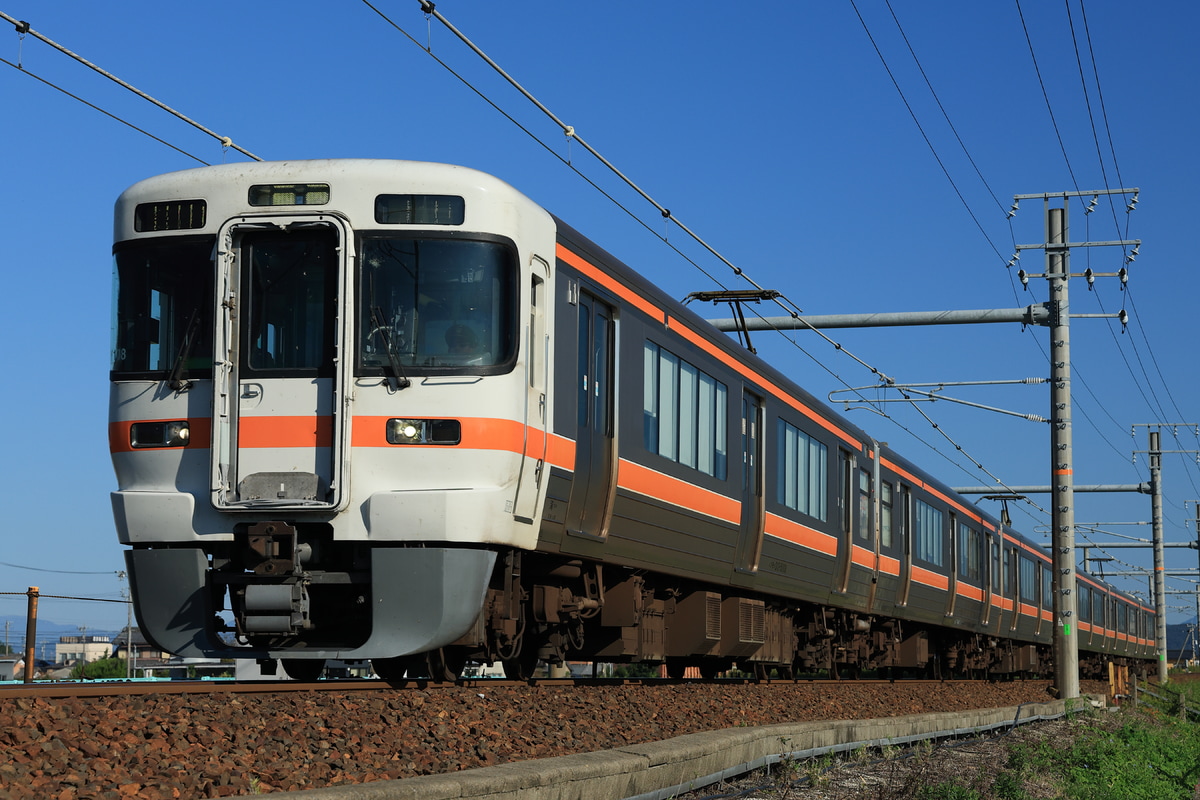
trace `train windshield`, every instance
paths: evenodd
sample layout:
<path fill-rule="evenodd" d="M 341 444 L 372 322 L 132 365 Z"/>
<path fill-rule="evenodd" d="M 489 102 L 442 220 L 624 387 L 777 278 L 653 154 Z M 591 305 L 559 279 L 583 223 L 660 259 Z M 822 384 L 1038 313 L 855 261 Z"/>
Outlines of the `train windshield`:
<path fill-rule="evenodd" d="M 493 374 L 509 370 L 515 360 L 516 338 L 517 268 L 511 247 L 496 241 L 475 241 L 456 238 L 422 238 L 379 236 L 363 239 L 360 250 L 361 271 L 358 279 L 359 375 L 386 375 L 396 367 L 409 375 L 458 373 Z"/>
<path fill-rule="evenodd" d="M 214 271 L 212 260 L 214 241 L 211 237 L 187 237 L 145 242 L 121 247 L 115 254 L 114 277 L 114 315 L 112 350 L 112 378 L 163 379 L 173 372 L 182 377 L 211 378 L 213 327 L 213 301 Z"/>

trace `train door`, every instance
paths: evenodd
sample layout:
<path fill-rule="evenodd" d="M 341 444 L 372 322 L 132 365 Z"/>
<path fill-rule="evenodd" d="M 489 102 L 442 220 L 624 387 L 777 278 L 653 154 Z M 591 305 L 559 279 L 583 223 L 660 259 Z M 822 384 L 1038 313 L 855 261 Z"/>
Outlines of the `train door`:
<path fill-rule="evenodd" d="M 547 445 L 548 410 L 546 392 L 549 384 L 550 354 L 547 320 L 546 293 L 547 263 L 535 255 L 531 265 L 529 317 L 525 339 L 526 400 L 524 413 L 525 431 L 524 455 L 514 507 L 515 518 L 531 521 L 535 515 L 544 468 Z M 536 466 L 530 466 L 531 459 Z"/>
<path fill-rule="evenodd" d="M 984 598 L 981 619 L 981 625 L 986 629 L 999 627 L 1000 577 L 1000 552 L 999 533 L 985 530 L 983 540 L 986 551 L 983 567 Z"/>
<path fill-rule="evenodd" d="M 337 409 L 346 358 L 338 358 L 340 336 L 338 307 L 339 289 L 345 281 L 341 258 L 348 249 L 342 229 L 329 223 L 303 220 L 268 225 L 232 225 L 222 234 L 221 273 L 214 383 L 214 503 L 219 507 L 337 507 L 341 494 L 340 443 L 344 437 L 343 416 Z"/>
<path fill-rule="evenodd" d="M 878 457 L 879 449 L 877 442 L 872 441 L 871 451 L 874 455 L 871 470 L 860 469 L 859 481 L 860 525 L 867 538 L 864 544 L 871 574 L 866 605 L 867 610 L 873 610 L 877 598 L 880 576 L 881 548 L 883 535 L 882 522 L 882 506 L 881 465 Z"/>
<path fill-rule="evenodd" d="M 569 533 L 602 537 L 607 534 L 611 514 L 616 474 L 614 414 L 615 342 L 615 324 L 612 306 L 581 290 L 578 298 L 576 415 L 577 423 L 575 466 L 566 515 L 566 526 Z"/>
<path fill-rule="evenodd" d="M 911 488 L 905 484 L 899 484 L 900 506 L 900 524 L 899 528 L 900 544 L 900 573 L 896 595 L 896 607 L 904 607 L 908 605 L 912 578 L 913 554 L 913 530 L 914 514 Z"/>
<path fill-rule="evenodd" d="M 838 448 L 837 485 L 838 489 L 837 510 L 839 517 L 837 558 L 834 571 L 832 590 L 844 594 L 848 588 L 852 558 L 852 540 L 854 525 L 854 477 L 856 468 L 854 456 L 847 450 Z"/>
<path fill-rule="evenodd" d="M 741 505 L 742 509 L 741 527 L 735 557 L 735 569 L 744 572 L 757 571 L 763 541 L 765 520 L 763 481 L 763 411 L 761 399 L 743 390 L 741 427 L 742 431 L 742 454 L 743 472 Z"/>
<path fill-rule="evenodd" d="M 942 563 L 946 565 L 945 570 L 948 580 L 948 584 L 944 616 L 949 619 L 955 616 L 959 578 L 959 560 L 960 540 L 961 536 L 957 513 L 952 511 L 949 514 L 949 533 L 948 540 L 944 546 L 944 552 L 948 553 L 948 558 L 944 558 Z"/>

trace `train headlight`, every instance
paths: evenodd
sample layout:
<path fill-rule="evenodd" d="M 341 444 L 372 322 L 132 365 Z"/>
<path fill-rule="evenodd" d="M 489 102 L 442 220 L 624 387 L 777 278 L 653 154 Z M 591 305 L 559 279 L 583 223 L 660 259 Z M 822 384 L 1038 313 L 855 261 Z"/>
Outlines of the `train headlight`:
<path fill-rule="evenodd" d="M 458 420 L 436 419 L 390 419 L 387 424 L 386 437 L 390 444 L 414 444 L 455 445 L 461 441 L 461 426 Z"/>
<path fill-rule="evenodd" d="M 133 448 L 180 447 L 186 446 L 190 439 L 190 433 L 189 422 L 185 421 L 151 422 L 140 422 L 132 424 L 130 430 L 130 443 Z"/>

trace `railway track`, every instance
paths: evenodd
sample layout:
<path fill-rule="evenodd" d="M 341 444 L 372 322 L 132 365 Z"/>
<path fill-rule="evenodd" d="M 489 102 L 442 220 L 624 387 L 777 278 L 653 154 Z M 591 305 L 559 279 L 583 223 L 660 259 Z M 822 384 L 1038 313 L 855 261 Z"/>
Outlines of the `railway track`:
<path fill-rule="evenodd" d="M 436 682 L 428 680 L 390 682 L 373 679 L 339 679 L 311 682 L 289 681 L 186 680 L 138 681 L 119 680 L 38 682 L 31 684 L 11 684 L 0 686 L 0 698 L 30 697 L 53 698 L 175 694 L 278 694 L 312 692 L 358 692 L 449 689 L 456 687 L 487 689 L 524 687 L 609 686 L 686 686 L 690 685 L 759 686 L 938 686 L 948 682 L 939 680 L 908 680 L 862 679 L 852 681 L 819 679 L 762 680 L 751 678 L 685 679 L 653 678 L 549 678 L 520 681 L 493 678 L 463 679 L 453 682 Z M 987 685 L 992 682 L 962 679 L 949 682 L 966 685 L 973 684 Z"/>

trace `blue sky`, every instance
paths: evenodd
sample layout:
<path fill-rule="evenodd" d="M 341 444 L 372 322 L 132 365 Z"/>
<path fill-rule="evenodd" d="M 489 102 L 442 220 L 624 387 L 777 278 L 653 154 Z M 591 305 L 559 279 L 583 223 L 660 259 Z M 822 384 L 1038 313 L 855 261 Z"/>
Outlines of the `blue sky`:
<path fill-rule="evenodd" d="M 1197 171 L 1196 4 L 1093 2 L 1044 3 L 892 2 L 869 0 L 742 5 L 669 1 L 642 5 L 444 0 L 436 8 L 591 145 L 758 284 L 781 291 L 809 314 L 1019 307 L 1046 300 L 1045 280 L 1034 279 L 1026 292 L 1006 265 L 1016 245 L 1043 241 L 1042 203 L 1028 200 L 1006 221 L 1013 195 L 1137 186 L 1142 191 L 1134 215 L 1103 202 L 1095 215 L 1071 208 L 1071 240 L 1142 239 L 1127 293 L 1112 279 L 1071 283 L 1073 313 L 1131 313 L 1130 329 L 1096 318 L 1072 323 L 1077 483 L 1132 483 L 1147 480 L 1147 432 L 1133 423 L 1200 422 L 1192 312 L 1200 284 L 1191 256 Z M 257 2 L 224 9 L 132 0 L 119 5 L 0 0 L 0 10 L 263 158 L 392 157 L 466 164 L 502 177 L 680 298 L 693 291 L 744 285 L 606 170 L 411 0 L 376 5 L 534 135 L 522 131 L 361 2 Z M 0 593 L 38 585 L 45 594 L 118 599 L 122 561 L 107 498 L 114 485 L 106 441 L 112 203 L 125 187 L 152 174 L 246 158 L 5 23 L 0 56 L 28 73 L 0 63 L 3 121 L 6 308 L 0 470 L 9 497 L 0 549 Z M 922 408 L 940 428 L 902 404 L 849 412 L 852 420 L 953 485 L 989 483 L 972 458 L 1009 485 L 1049 483 L 1049 426 L 940 402 Z M 1047 330 L 986 326 L 830 331 L 843 348 L 900 382 L 1007 380 L 1047 375 Z M 756 335 L 759 352 L 817 395 L 878 382 L 873 374 L 816 335 Z M 1194 456 L 1170 454 L 1164 460 L 1167 541 L 1193 540 L 1200 474 Z M 1078 522 L 1138 522 L 1151 518 L 1148 497 L 1085 495 L 1077 499 Z M 1046 386 L 955 389 L 946 394 L 1026 413 L 1049 415 Z M 125 609 L 117 604 L 46 599 L 44 618 L 98 628 L 124 625 Z M 1113 272 L 1123 264 L 1120 248 L 1086 248 L 1072 253 L 1072 271 Z M 1049 518 L 1037 507 L 1013 506 L 1016 527 L 1042 541 Z M 1108 570 L 1151 566 L 1149 550 L 1113 550 Z M 188 153 L 182 154 L 49 87 L 54 84 Z M 1164 430 L 1164 449 L 1200 450 L 1193 432 Z M 1171 596 L 1171 623 L 1195 616 L 1194 598 Z M 1196 568 L 1196 551 L 1168 550 L 1168 568 Z M 24 614 L 24 597 L 0 597 L 0 616 Z M 637 220 L 588 185 L 563 159 L 637 215 Z M 1023 253 L 1021 267 L 1041 274 L 1045 262 L 1037 251 Z M 1149 539 L 1150 526 L 1117 526 L 1107 530 Z M 1169 590 L 1195 590 L 1195 580 L 1172 579 Z M 659 240 L 664 234 L 704 272 Z M 1145 591 L 1140 577 L 1118 585 Z"/>

